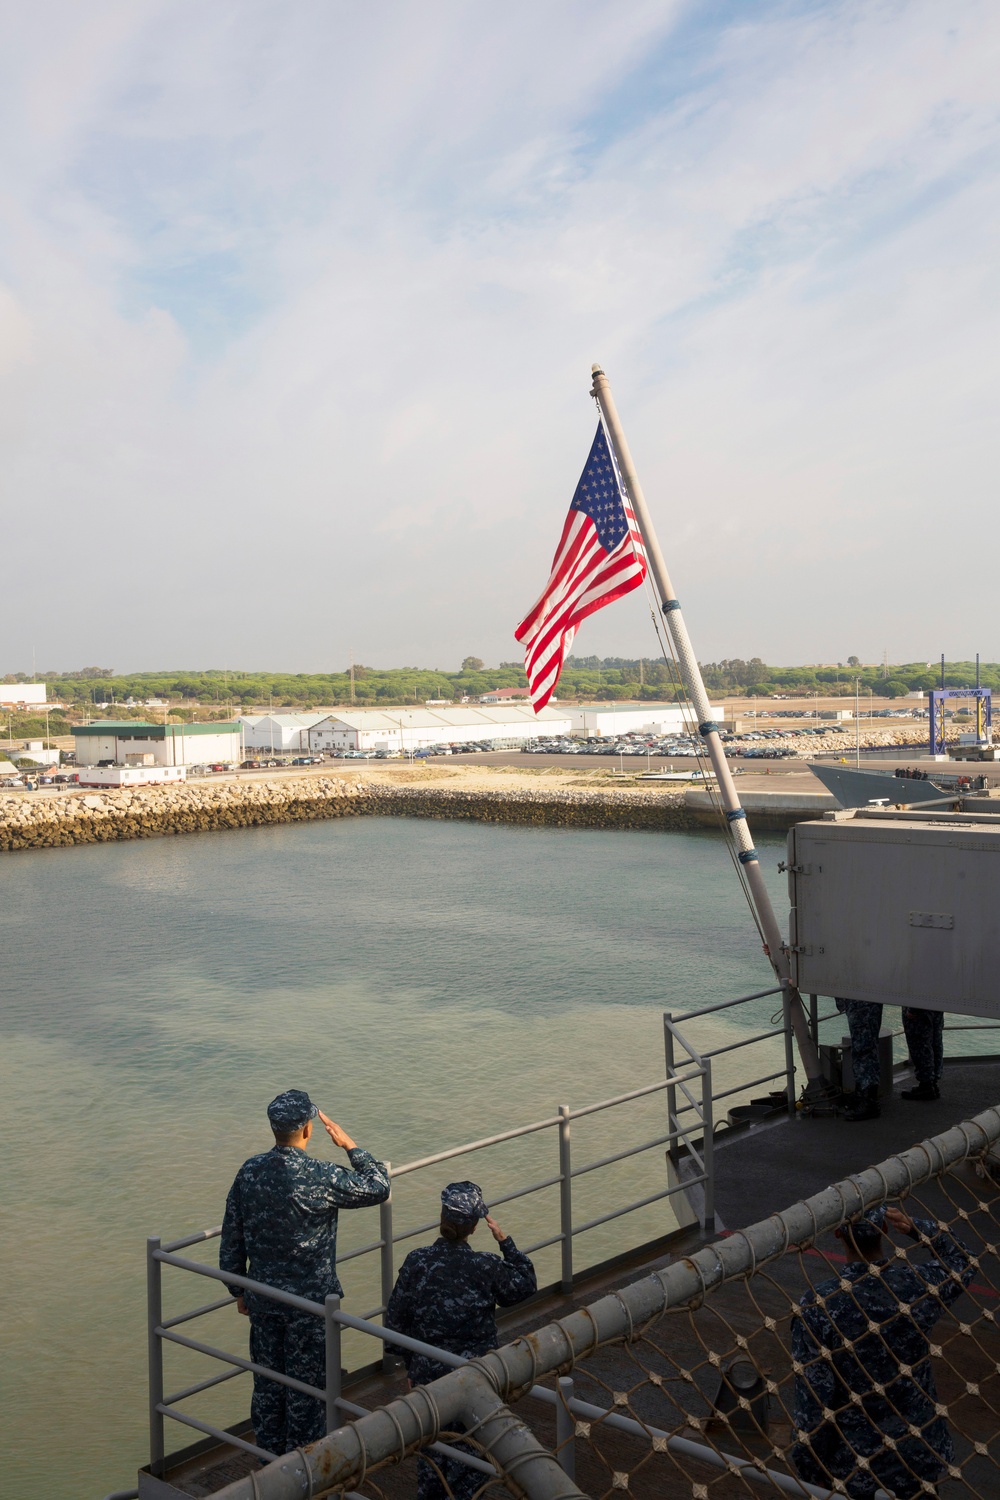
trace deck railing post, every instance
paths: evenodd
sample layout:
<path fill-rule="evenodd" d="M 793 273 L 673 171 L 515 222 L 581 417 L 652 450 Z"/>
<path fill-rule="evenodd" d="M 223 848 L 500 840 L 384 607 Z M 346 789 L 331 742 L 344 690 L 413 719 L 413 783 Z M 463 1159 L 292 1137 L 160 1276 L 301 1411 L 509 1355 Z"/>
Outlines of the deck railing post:
<path fill-rule="evenodd" d="M 794 1115 L 796 1110 L 795 1067 L 794 1040 L 789 992 L 787 987 L 782 988 L 782 1004 L 786 1081 L 786 1102 L 789 1115 Z M 815 1002 L 816 997 L 810 997 L 810 1002 Z"/>
<path fill-rule="evenodd" d="M 671 1025 L 672 1013 L 664 1013 L 663 1019 L 664 1027 L 665 1065 L 668 1082 L 667 1092 L 667 1119 L 668 1133 L 677 1130 L 676 1095 L 676 1087 L 668 1081 L 674 1076 L 675 1070 L 674 1037 Z M 679 1144 L 675 1138 L 668 1142 L 667 1149 L 670 1158 L 676 1162 L 678 1158 Z"/>
<path fill-rule="evenodd" d="M 341 1355 L 341 1325 L 333 1315 L 339 1311 L 341 1299 L 336 1294 L 330 1294 L 325 1299 L 326 1429 L 330 1433 L 342 1424 L 338 1404 L 341 1393 L 342 1360 Z"/>
<path fill-rule="evenodd" d="M 556 1406 L 556 1459 L 568 1478 L 576 1481 L 575 1446 L 576 1420 L 570 1408 L 574 1393 L 574 1382 L 571 1376 L 559 1377 L 557 1382 L 559 1397 Z"/>
<path fill-rule="evenodd" d="M 162 1325 L 162 1265 L 153 1253 L 161 1248 L 161 1237 L 147 1237 L 147 1322 L 149 1462 L 151 1475 L 159 1477 L 163 1474 L 165 1453 L 164 1438 L 164 1417 L 159 1408 L 163 1401 L 164 1392 L 163 1375 L 163 1346 L 157 1330 Z"/>
<path fill-rule="evenodd" d="M 702 1111 L 703 1135 L 702 1154 L 705 1172 L 703 1226 L 706 1233 L 713 1233 L 715 1228 L 714 1193 L 714 1119 L 711 1059 L 704 1059 L 702 1065 Z"/>
<path fill-rule="evenodd" d="M 381 1242 L 380 1259 L 381 1305 L 387 1307 L 394 1285 L 393 1213 L 391 1188 L 387 1199 L 379 1206 L 380 1236 Z M 391 1375 L 399 1365 L 398 1357 L 393 1351 L 391 1345 L 385 1344 L 383 1348 L 382 1365 L 384 1375 Z M 385 1162 L 387 1171 L 391 1171 L 391 1163 Z"/>
<path fill-rule="evenodd" d="M 814 1043 L 817 1049 L 819 1048 L 819 1028 L 818 1005 L 818 996 L 812 993 L 809 997 L 809 1023 Z"/>
<path fill-rule="evenodd" d="M 571 1132 L 570 1109 L 569 1105 L 560 1105 L 558 1109 L 559 1117 L 560 1226 L 561 1232 L 561 1290 L 567 1295 L 572 1289 L 573 1279 L 573 1224 L 571 1158 Z"/>

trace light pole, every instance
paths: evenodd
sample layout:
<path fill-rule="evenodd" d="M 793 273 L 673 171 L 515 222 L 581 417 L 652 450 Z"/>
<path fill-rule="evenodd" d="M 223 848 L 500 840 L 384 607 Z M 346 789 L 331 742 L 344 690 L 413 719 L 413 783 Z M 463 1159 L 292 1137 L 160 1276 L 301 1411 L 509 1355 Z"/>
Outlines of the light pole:
<path fill-rule="evenodd" d="M 859 706 L 860 678 L 855 678 L 855 713 L 856 735 L 856 766 L 860 769 L 860 713 Z"/>

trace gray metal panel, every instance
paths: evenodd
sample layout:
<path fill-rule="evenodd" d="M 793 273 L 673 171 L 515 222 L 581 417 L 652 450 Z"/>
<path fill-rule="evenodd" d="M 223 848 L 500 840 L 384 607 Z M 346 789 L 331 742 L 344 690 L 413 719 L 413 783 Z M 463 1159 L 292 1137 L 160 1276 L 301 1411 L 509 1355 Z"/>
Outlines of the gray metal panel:
<path fill-rule="evenodd" d="M 799 951 L 795 955 L 795 980 L 803 992 L 923 1007 L 1000 1020 L 1000 826 L 881 821 L 857 819 L 800 823 L 788 835 L 791 904 L 790 941 Z"/>

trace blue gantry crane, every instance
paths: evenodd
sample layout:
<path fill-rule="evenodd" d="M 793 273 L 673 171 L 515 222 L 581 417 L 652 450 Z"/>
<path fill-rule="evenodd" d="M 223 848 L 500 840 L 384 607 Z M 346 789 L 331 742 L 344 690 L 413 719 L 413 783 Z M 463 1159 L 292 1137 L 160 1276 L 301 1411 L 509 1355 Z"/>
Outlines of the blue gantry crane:
<path fill-rule="evenodd" d="M 975 702 L 975 728 L 976 744 L 962 747 L 964 758 L 975 759 L 977 750 L 989 750 L 992 746 L 992 693 L 990 688 L 977 687 L 973 688 L 937 689 L 930 690 L 928 695 L 929 749 L 931 756 L 944 756 L 948 753 L 946 741 L 945 706 L 948 699 L 965 699 Z"/>

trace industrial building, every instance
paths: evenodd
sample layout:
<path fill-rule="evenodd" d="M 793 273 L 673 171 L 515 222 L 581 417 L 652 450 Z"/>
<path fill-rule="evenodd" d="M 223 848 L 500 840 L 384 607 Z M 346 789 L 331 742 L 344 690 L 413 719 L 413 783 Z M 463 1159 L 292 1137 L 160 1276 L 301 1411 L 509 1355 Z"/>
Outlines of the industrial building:
<path fill-rule="evenodd" d="M 686 703 L 650 704 L 620 704 L 600 703 L 583 705 L 567 705 L 559 711 L 571 720 L 573 733 L 585 737 L 605 737 L 634 733 L 666 734 L 690 732 L 696 728 L 694 710 Z M 721 720 L 723 709 L 717 705 L 710 705 L 712 714 Z"/>
<path fill-rule="evenodd" d="M 526 687 L 506 687 L 492 690 L 480 696 L 480 704 L 494 704 L 503 703 L 515 700 L 530 700 L 530 689 Z"/>
<path fill-rule="evenodd" d="M 47 748 L 42 740 L 33 740 L 24 742 L 24 747 L 20 750 L 10 749 L 8 753 L 12 760 L 27 761 L 38 767 L 59 766 L 60 752 L 55 748 Z"/>
<path fill-rule="evenodd" d="M 246 750 L 259 752 L 286 753 L 304 752 L 310 750 L 309 733 L 312 728 L 329 718 L 327 713 L 273 713 L 266 715 L 241 717 L 239 721 L 243 732 L 243 743 Z"/>
<path fill-rule="evenodd" d="M 571 726 L 567 712 L 545 709 L 537 716 L 531 707 L 518 704 L 490 707 L 470 704 L 459 707 L 343 710 L 327 716 L 309 731 L 309 748 L 315 752 L 331 752 L 347 750 L 408 752 L 433 746 L 488 741 L 499 747 L 516 746 L 527 740 L 554 737 L 570 733 Z"/>
<path fill-rule="evenodd" d="M 42 706 L 46 705 L 46 683 L 0 683 L 0 705 L 15 707 L 23 706 L 27 707 Z"/>
<path fill-rule="evenodd" d="M 171 767 L 238 762 L 241 757 L 241 736 L 239 722 L 172 724 L 156 724 L 133 721 L 104 721 L 74 728 L 73 732 L 78 767 L 96 766 L 102 763 L 127 766 L 167 766 Z"/>

